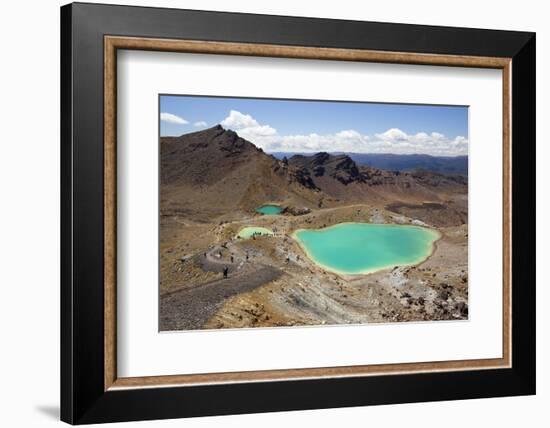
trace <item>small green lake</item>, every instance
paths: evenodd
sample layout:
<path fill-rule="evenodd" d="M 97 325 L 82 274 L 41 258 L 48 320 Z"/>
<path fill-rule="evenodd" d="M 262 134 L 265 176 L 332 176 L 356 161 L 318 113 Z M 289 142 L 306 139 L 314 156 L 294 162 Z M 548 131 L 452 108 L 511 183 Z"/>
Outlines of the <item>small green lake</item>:
<path fill-rule="evenodd" d="M 251 238 L 256 235 L 257 236 L 264 236 L 273 235 L 273 231 L 267 228 L 261 227 L 243 227 L 239 232 L 237 236 L 238 237 L 243 239 L 247 239 Z"/>
<path fill-rule="evenodd" d="M 329 271 L 342 274 L 365 274 L 391 267 L 418 264 L 431 255 L 434 243 L 441 235 L 435 230 L 422 227 L 409 225 L 354 223 L 342 223 L 328 228 L 314 230 L 302 229 L 295 231 L 293 235 L 311 260 L 318 265 Z"/>
<path fill-rule="evenodd" d="M 266 204 L 256 208 L 256 212 L 265 215 L 275 215 L 280 214 L 283 210 L 281 206 L 272 204 Z"/>

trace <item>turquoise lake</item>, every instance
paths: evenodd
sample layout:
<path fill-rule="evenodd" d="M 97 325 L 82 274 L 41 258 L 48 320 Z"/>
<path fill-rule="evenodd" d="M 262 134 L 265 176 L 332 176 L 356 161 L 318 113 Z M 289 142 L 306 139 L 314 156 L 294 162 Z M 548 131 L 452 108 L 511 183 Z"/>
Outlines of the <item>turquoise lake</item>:
<path fill-rule="evenodd" d="M 256 207 L 256 212 L 265 215 L 276 215 L 281 213 L 283 208 L 277 205 L 270 204 L 266 204 L 268 205 L 263 205 L 257 208 Z"/>
<path fill-rule="evenodd" d="M 434 242 L 441 236 L 435 230 L 417 226 L 356 223 L 342 223 L 328 228 L 315 230 L 301 229 L 294 232 L 293 236 L 299 243 L 311 260 L 318 265 L 329 271 L 342 274 L 364 274 L 391 267 L 418 264 L 431 255 Z"/>

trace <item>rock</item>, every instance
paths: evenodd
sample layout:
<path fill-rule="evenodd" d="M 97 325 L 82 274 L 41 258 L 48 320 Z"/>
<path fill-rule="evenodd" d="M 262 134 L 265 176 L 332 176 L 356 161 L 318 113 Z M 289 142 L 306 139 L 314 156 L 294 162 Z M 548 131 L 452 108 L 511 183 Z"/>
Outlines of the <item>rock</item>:
<path fill-rule="evenodd" d="M 468 305 L 464 302 L 460 302 L 455 305 L 455 309 L 459 311 L 460 315 L 465 316 L 469 315 L 468 314 Z"/>
<path fill-rule="evenodd" d="M 348 155 L 331 155 L 325 152 L 321 152 L 312 156 L 294 155 L 289 160 L 289 164 L 316 177 L 329 176 L 346 185 L 352 182 L 363 182 L 364 178 L 355 162 Z"/>
<path fill-rule="evenodd" d="M 449 292 L 445 290 L 443 290 L 438 293 L 438 298 L 444 301 L 446 301 L 449 297 Z"/>
<path fill-rule="evenodd" d="M 312 210 L 306 207 L 296 207 L 288 206 L 283 209 L 283 214 L 288 214 L 294 216 L 299 216 L 309 214 Z"/>

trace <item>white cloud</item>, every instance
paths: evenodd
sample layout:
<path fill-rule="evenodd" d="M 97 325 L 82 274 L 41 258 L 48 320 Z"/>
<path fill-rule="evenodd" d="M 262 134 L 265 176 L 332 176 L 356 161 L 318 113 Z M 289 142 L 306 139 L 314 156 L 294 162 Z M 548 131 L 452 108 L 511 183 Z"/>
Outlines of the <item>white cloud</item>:
<path fill-rule="evenodd" d="M 332 152 L 369 152 L 368 144 L 369 137 L 354 130 L 345 130 L 334 134 L 327 134 L 321 135 L 314 133 L 306 135 L 299 135 L 281 136 L 279 146 L 280 151 L 315 152 L 323 151 Z M 268 148 L 263 150 L 269 151 Z"/>
<path fill-rule="evenodd" d="M 389 129 L 383 133 L 379 134 L 375 134 L 378 139 L 382 141 L 402 141 L 407 139 L 408 137 L 406 133 L 405 133 L 401 130 L 397 128 L 393 128 Z"/>
<path fill-rule="evenodd" d="M 221 125 L 228 128 L 237 129 L 242 129 L 246 128 L 255 127 L 259 125 L 257 121 L 251 116 L 240 112 L 235 110 L 231 110 L 228 117 L 224 119 L 221 123 Z"/>
<path fill-rule="evenodd" d="M 165 112 L 161 112 L 160 116 L 161 120 L 161 121 L 173 124 L 184 125 L 189 123 L 188 121 L 181 117 L 170 113 Z"/>
<path fill-rule="evenodd" d="M 263 148 L 257 141 L 273 137 L 277 135 L 277 130 L 268 125 L 261 125 L 251 116 L 232 109 L 227 117 L 221 122 L 221 126 L 235 130 L 241 137 L 246 139 Z"/>
<path fill-rule="evenodd" d="M 444 134 L 437 132 L 425 133 L 427 132 L 421 132 L 414 134 L 407 134 L 401 130 L 396 128 L 392 128 L 381 134 L 376 134 L 376 137 L 379 141 L 384 143 L 387 147 L 392 149 L 392 153 L 423 153 L 435 155 L 466 155 L 468 152 L 468 140 L 462 136 L 458 136 L 453 139 L 447 138 Z"/>
<path fill-rule="evenodd" d="M 239 134 L 246 135 L 253 137 L 265 137 L 277 135 L 277 131 L 273 128 L 268 125 L 263 125 L 261 126 L 259 125 L 254 127 L 242 128 L 239 130 Z"/>
<path fill-rule="evenodd" d="M 439 132 L 408 134 L 398 128 L 392 128 L 371 137 L 363 134 L 353 129 L 342 130 L 333 134 L 321 134 L 314 133 L 299 135 L 280 135 L 276 129 L 266 124 L 261 124 L 250 115 L 232 109 L 228 116 L 220 123 L 225 127 L 235 130 L 240 136 L 250 141 L 267 152 L 317 152 L 321 151 L 334 152 L 379 153 L 412 154 L 416 153 L 446 156 L 464 155 L 468 154 L 468 140 L 460 135 L 451 140 Z"/>
<path fill-rule="evenodd" d="M 207 126 L 207 122 L 203 121 L 198 121 L 193 124 L 196 127 L 205 127 Z"/>

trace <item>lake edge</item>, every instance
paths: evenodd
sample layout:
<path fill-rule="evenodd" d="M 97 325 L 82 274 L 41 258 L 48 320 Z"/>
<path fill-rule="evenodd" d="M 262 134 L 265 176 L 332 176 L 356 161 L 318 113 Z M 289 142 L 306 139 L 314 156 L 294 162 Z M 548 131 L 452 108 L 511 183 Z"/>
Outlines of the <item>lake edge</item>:
<path fill-rule="evenodd" d="M 344 277 L 349 276 L 355 277 L 361 275 L 367 275 L 396 267 L 401 267 L 408 266 L 412 267 L 417 266 L 423 263 L 433 255 L 437 246 L 437 243 L 443 236 L 439 230 L 432 228 L 414 225 L 391 223 L 376 223 L 354 222 L 344 222 L 322 228 L 312 229 L 301 228 L 294 231 L 290 235 L 298 244 L 298 245 L 313 264 L 327 271 Z M 419 261 L 412 263 L 394 263 L 386 266 L 367 269 L 352 273 L 339 270 L 328 266 L 323 263 L 317 261 L 308 250 L 297 235 L 298 233 L 303 231 L 314 232 L 320 232 L 328 230 L 328 229 L 340 227 L 347 225 L 359 225 L 382 226 L 390 226 L 416 228 L 426 231 L 433 232 L 437 237 L 431 242 L 429 251 L 427 255 L 422 257 Z"/>
<path fill-rule="evenodd" d="M 284 209 L 282 205 L 277 203 L 266 203 L 266 204 L 259 205 L 261 206 L 255 208 L 255 213 L 266 216 L 276 215 L 280 215 L 283 211 Z M 261 210 L 265 209 L 263 210 L 271 208 L 275 209 L 275 212 L 265 212 Z"/>

